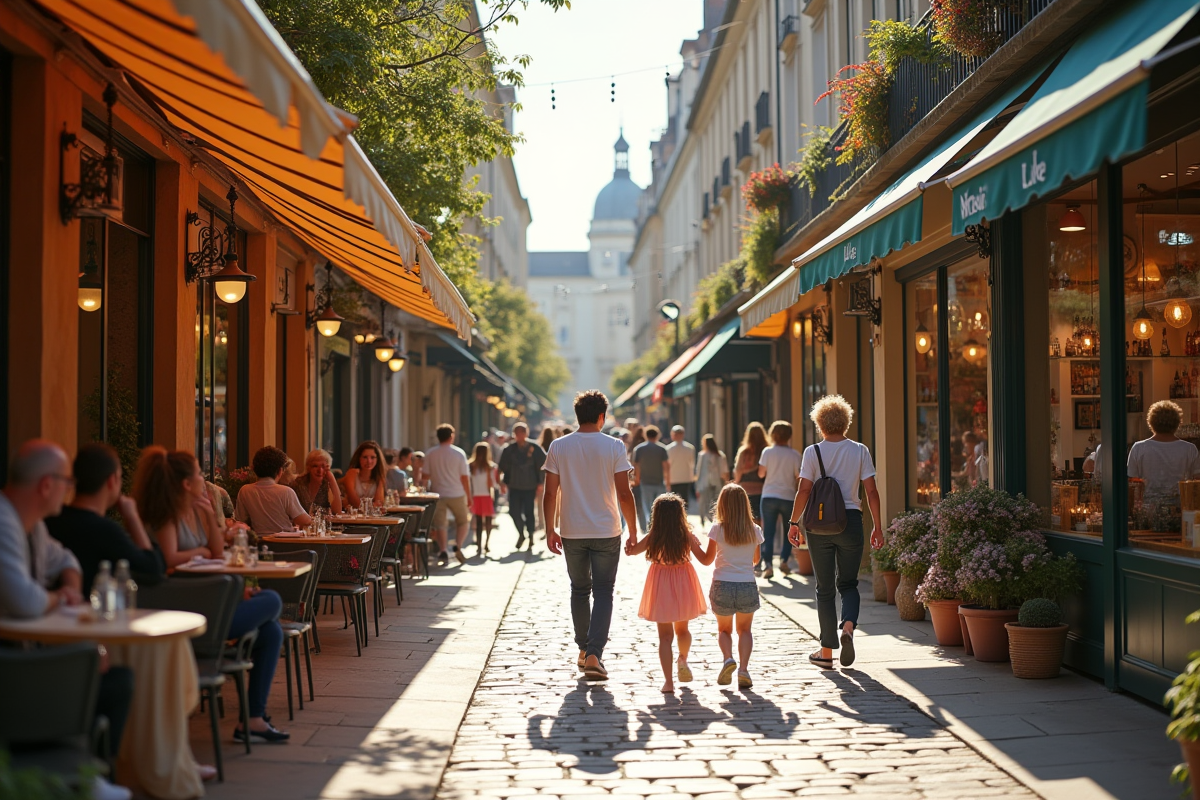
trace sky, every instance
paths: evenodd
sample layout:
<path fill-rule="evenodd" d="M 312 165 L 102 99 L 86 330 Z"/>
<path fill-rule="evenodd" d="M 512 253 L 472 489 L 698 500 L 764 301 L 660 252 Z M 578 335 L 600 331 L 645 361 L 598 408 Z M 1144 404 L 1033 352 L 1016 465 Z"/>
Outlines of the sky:
<path fill-rule="evenodd" d="M 679 72 L 679 48 L 684 38 L 694 38 L 702 23 L 702 0 L 573 0 L 571 9 L 555 12 L 532 0 L 517 25 L 500 28 L 492 38 L 508 58 L 527 53 L 534 61 L 524 72 L 526 86 L 518 91 L 518 101 L 525 107 L 515 116 L 515 129 L 526 137 L 514 159 L 522 192 L 529 200 L 533 221 L 528 230 L 528 250 L 587 250 L 587 233 L 596 194 L 613 178 L 613 147 L 621 127 L 630 146 L 631 178 L 642 187 L 650 182 L 649 142 L 658 138 L 666 124 L 665 71 Z M 553 82 L 556 109 L 550 108 Z M 610 98 L 615 81 L 615 103 Z"/>

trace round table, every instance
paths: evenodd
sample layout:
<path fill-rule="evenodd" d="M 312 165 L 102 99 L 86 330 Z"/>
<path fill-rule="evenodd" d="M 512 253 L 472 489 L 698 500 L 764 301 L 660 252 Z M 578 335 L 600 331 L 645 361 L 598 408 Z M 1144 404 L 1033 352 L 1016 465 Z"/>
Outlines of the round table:
<path fill-rule="evenodd" d="M 107 645 L 134 644 L 177 637 L 189 638 L 203 634 L 206 629 L 206 621 L 203 615 L 185 611 L 151 610 L 138 609 L 127 612 L 122 616 L 109 620 L 93 617 L 90 610 L 77 614 L 57 610 L 38 618 L 24 620 L 0 619 L 0 638 L 58 644 L 82 641 L 95 641 Z"/>
<path fill-rule="evenodd" d="M 260 561 L 254 566 L 234 566 L 226 564 L 186 563 L 175 567 L 176 574 L 196 575 L 217 574 L 239 575 L 246 577 L 288 579 L 297 577 L 311 571 L 313 565 L 309 562 L 267 561 Z"/>

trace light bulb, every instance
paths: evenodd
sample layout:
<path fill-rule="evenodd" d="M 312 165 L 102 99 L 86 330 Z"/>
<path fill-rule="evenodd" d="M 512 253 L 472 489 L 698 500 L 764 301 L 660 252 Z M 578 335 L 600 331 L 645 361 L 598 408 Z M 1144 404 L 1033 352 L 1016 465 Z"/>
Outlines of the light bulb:
<path fill-rule="evenodd" d="M 244 281 L 240 280 L 222 281 L 215 281 L 215 290 L 218 297 L 224 302 L 228 304 L 235 304 L 242 300 L 247 292 L 248 284 Z"/>
<path fill-rule="evenodd" d="M 322 336 L 329 337 L 336 335 L 340 328 L 341 324 L 341 320 L 318 320 L 316 324 L 317 330 Z"/>
<path fill-rule="evenodd" d="M 915 333 L 915 345 L 917 353 L 922 354 L 927 354 L 932 347 L 933 341 L 931 335 L 923 324 L 919 324 Z"/>
<path fill-rule="evenodd" d="M 1136 339 L 1145 341 L 1150 339 L 1155 334 L 1155 326 L 1147 310 L 1144 307 L 1135 317 L 1133 325 L 1132 334 Z"/>
<path fill-rule="evenodd" d="M 394 352 L 394 348 L 384 346 L 382 347 L 377 345 L 377 346 L 374 352 L 377 360 L 382 363 L 385 363 L 392 359 Z"/>
<path fill-rule="evenodd" d="M 102 290 L 98 288 L 86 288 L 81 285 L 78 291 L 78 304 L 79 308 L 86 312 L 91 312 L 100 309 L 102 302 Z"/>
<path fill-rule="evenodd" d="M 362 333 L 354 335 L 354 341 L 358 344 L 363 344 L 365 341 L 365 337 Z"/>
<path fill-rule="evenodd" d="M 406 363 L 406 358 L 398 356 L 390 359 L 387 363 L 389 368 L 393 373 L 397 373 L 401 371 Z"/>
<path fill-rule="evenodd" d="M 1186 300 L 1179 298 L 1173 298 L 1167 304 L 1164 309 L 1164 317 L 1167 323 L 1175 328 L 1181 328 L 1188 324 L 1192 317 L 1192 310 Z"/>
<path fill-rule="evenodd" d="M 964 342 L 963 351 L 963 356 L 968 362 L 973 364 L 978 362 L 987 356 L 987 346 L 972 338 Z"/>
<path fill-rule="evenodd" d="M 800 339 L 803 332 L 803 327 L 802 320 L 797 319 L 792 322 L 792 334 L 794 339 Z"/>

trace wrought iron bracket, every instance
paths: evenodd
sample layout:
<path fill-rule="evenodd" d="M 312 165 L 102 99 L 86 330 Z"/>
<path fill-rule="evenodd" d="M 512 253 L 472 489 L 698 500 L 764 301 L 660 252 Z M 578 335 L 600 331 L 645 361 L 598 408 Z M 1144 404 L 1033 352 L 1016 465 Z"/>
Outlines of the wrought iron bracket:
<path fill-rule="evenodd" d="M 189 284 L 208 277 L 224 268 L 227 254 L 233 252 L 236 244 L 237 229 L 233 221 L 235 205 L 238 198 L 235 187 L 231 186 L 227 198 L 230 202 L 230 222 L 223 231 L 204 221 L 197 212 L 187 211 L 185 218 L 185 238 L 188 226 L 198 227 L 197 250 L 187 250 L 184 263 L 185 282 Z"/>
<path fill-rule="evenodd" d="M 103 92 L 103 99 L 107 107 L 107 129 L 104 155 L 98 158 L 81 157 L 80 162 L 80 177 L 78 183 L 66 183 L 66 155 L 83 145 L 77 134 L 69 132 L 65 128 L 60 135 L 60 190 L 59 205 L 60 217 L 64 225 L 80 215 L 80 210 L 86 206 L 113 206 L 114 183 L 118 170 L 117 159 L 112 141 L 113 123 L 113 107 L 118 99 L 115 87 L 110 83 Z"/>
<path fill-rule="evenodd" d="M 985 223 L 982 222 L 977 225 L 967 225 L 964 231 L 964 236 L 966 240 L 977 245 L 979 258 L 986 259 L 991 257 L 992 251 L 990 231 L 990 227 Z"/>
<path fill-rule="evenodd" d="M 869 319 L 873 325 L 877 327 L 881 325 L 882 313 L 882 300 L 874 297 L 873 286 L 875 269 L 872 269 L 865 277 L 849 284 L 849 305 L 843 316 L 865 317 Z"/>
<path fill-rule="evenodd" d="M 832 290 L 832 281 L 827 281 L 823 288 L 827 297 L 826 304 L 813 309 L 811 316 L 813 329 L 813 338 L 826 346 L 833 346 L 833 324 L 830 301 Z"/>

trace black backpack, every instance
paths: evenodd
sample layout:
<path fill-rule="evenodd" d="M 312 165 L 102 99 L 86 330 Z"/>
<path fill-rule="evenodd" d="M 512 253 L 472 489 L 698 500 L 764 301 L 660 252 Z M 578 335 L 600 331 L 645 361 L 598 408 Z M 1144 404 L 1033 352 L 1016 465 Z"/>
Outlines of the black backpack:
<path fill-rule="evenodd" d="M 847 517 L 843 494 L 837 479 L 827 476 L 818 444 L 814 448 L 822 476 L 814 482 L 807 504 L 802 515 L 805 533 L 831 535 L 843 532 L 847 525 Z"/>

